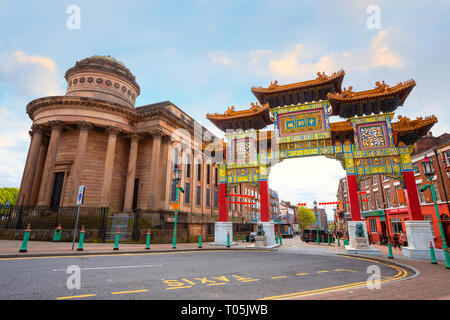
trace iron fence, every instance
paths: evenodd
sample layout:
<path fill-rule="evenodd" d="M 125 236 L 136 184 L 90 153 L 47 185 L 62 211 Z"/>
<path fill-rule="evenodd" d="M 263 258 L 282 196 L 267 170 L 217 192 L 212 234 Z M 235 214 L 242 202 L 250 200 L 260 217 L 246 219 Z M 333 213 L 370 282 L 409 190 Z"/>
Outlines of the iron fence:
<path fill-rule="evenodd" d="M 75 226 L 78 207 L 61 207 L 57 208 L 43 207 L 13 207 L 0 211 L 0 229 L 24 229 L 29 223 L 32 229 L 49 230 L 53 230 L 60 225 L 64 229 L 73 229 Z M 87 229 L 97 229 L 101 231 L 103 241 L 104 237 L 109 208 L 102 208 L 80 207 L 80 210 L 78 226 L 83 226 Z"/>
<path fill-rule="evenodd" d="M 173 230 L 175 221 L 175 215 L 174 211 L 164 210 L 136 209 L 134 209 L 134 216 L 132 236 L 134 241 L 139 241 L 139 230 L 152 228 L 153 229 L 168 229 Z M 188 229 L 188 221 L 187 223 L 188 213 L 186 212 L 177 212 L 177 230 L 183 230 Z"/>

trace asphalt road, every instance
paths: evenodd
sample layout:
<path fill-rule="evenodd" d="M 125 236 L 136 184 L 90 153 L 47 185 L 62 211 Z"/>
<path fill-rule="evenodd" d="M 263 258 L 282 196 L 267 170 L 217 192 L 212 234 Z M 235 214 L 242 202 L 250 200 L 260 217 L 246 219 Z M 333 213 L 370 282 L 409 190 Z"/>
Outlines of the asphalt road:
<path fill-rule="evenodd" d="M 0 259 L 0 299 L 64 300 L 75 299 L 111 299 L 192 300 L 235 299 L 290 298 L 308 295 L 319 292 L 327 292 L 333 288 L 359 283 L 364 285 L 373 272 L 370 268 L 379 267 L 382 282 L 409 277 L 412 271 L 364 259 L 330 255 L 315 255 L 282 251 L 213 251 L 107 255 L 74 257 L 61 257 Z M 79 272 L 66 273 L 69 266 L 74 266 Z M 80 275 L 79 280 L 80 288 L 76 289 L 77 281 L 76 274 Z M 76 288 L 68 289 L 67 282 Z"/>

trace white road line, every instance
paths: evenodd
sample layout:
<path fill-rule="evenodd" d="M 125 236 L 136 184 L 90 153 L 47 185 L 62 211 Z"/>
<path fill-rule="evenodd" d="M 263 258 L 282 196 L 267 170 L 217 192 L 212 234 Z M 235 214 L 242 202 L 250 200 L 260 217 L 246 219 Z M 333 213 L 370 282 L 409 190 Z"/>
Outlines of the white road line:
<path fill-rule="evenodd" d="M 117 269 L 136 268 L 141 268 L 152 267 L 156 267 L 163 266 L 160 264 L 158 265 L 144 265 L 126 266 L 108 267 L 100 267 L 84 268 L 80 268 L 80 270 L 98 270 L 113 269 Z M 52 271 L 57 272 L 64 272 L 68 270 L 66 269 L 55 269 Z"/>

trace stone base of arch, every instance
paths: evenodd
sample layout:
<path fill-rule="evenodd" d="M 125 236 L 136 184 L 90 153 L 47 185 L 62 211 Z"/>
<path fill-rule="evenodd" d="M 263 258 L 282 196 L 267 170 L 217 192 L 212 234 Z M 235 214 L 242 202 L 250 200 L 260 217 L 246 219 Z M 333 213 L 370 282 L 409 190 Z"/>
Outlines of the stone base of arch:
<path fill-rule="evenodd" d="M 362 221 L 349 221 L 348 223 L 349 245 L 345 246 L 346 251 L 351 254 L 374 255 L 382 255 L 381 251 L 369 245 L 369 243 L 366 223 Z M 357 223 L 362 224 L 364 231 L 364 237 L 366 241 L 362 246 L 359 241 L 357 241 L 356 232 L 356 227 Z"/>

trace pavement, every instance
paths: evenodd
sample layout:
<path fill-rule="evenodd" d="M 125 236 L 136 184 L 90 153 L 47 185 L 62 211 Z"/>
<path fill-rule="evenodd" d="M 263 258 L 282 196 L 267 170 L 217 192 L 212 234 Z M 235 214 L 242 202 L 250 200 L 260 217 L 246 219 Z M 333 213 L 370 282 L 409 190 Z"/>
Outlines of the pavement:
<path fill-rule="evenodd" d="M 382 263 L 391 264 L 407 267 L 416 271 L 416 275 L 409 279 L 382 284 L 381 290 L 369 289 L 365 286 L 358 288 L 348 288 L 344 290 L 337 290 L 308 295 L 300 298 L 293 296 L 286 299 L 350 300 L 425 300 L 429 299 L 436 300 L 450 300 L 450 270 L 446 268 L 442 261 L 434 265 L 427 261 L 413 259 L 403 256 L 400 249 L 392 247 L 394 259 L 388 259 L 388 246 L 372 245 L 382 252 L 382 256 L 365 257 L 360 255 L 351 255 L 354 257 L 375 259 Z M 255 249 L 254 244 L 239 242 L 229 248 L 225 246 L 216 246 L 211 243 L 203 243 L 202 249 L 198 248 L 198 243 L 178 243 L 176 249 L 172 249 L 172 244 L 151 244 L 151 250 L 145 250 L 145 244 L 121 243 L 118 250 L 113 250 L 114 243 L 84 243 L 84 251 L 77 251 L 77 242 L 73 251 L 71 242 L 29 241 L 27 253 L 18 253 L 23 241 L 11 240 L 0 240 L 0 259 L 6 258 L 50 256 L 66 256 L 100 254 L 112 254 L 162 252 L 187 251 L 230 250 L 248 250 Z M 327 244 L 305 243 L 300 238 L 296 237 L 292 239 L 283 239 L 283 245 L 279 248 L 271 250 L 292 253 L 337 256 L 348 256 L 341 242 L 341 246 Z"/>

